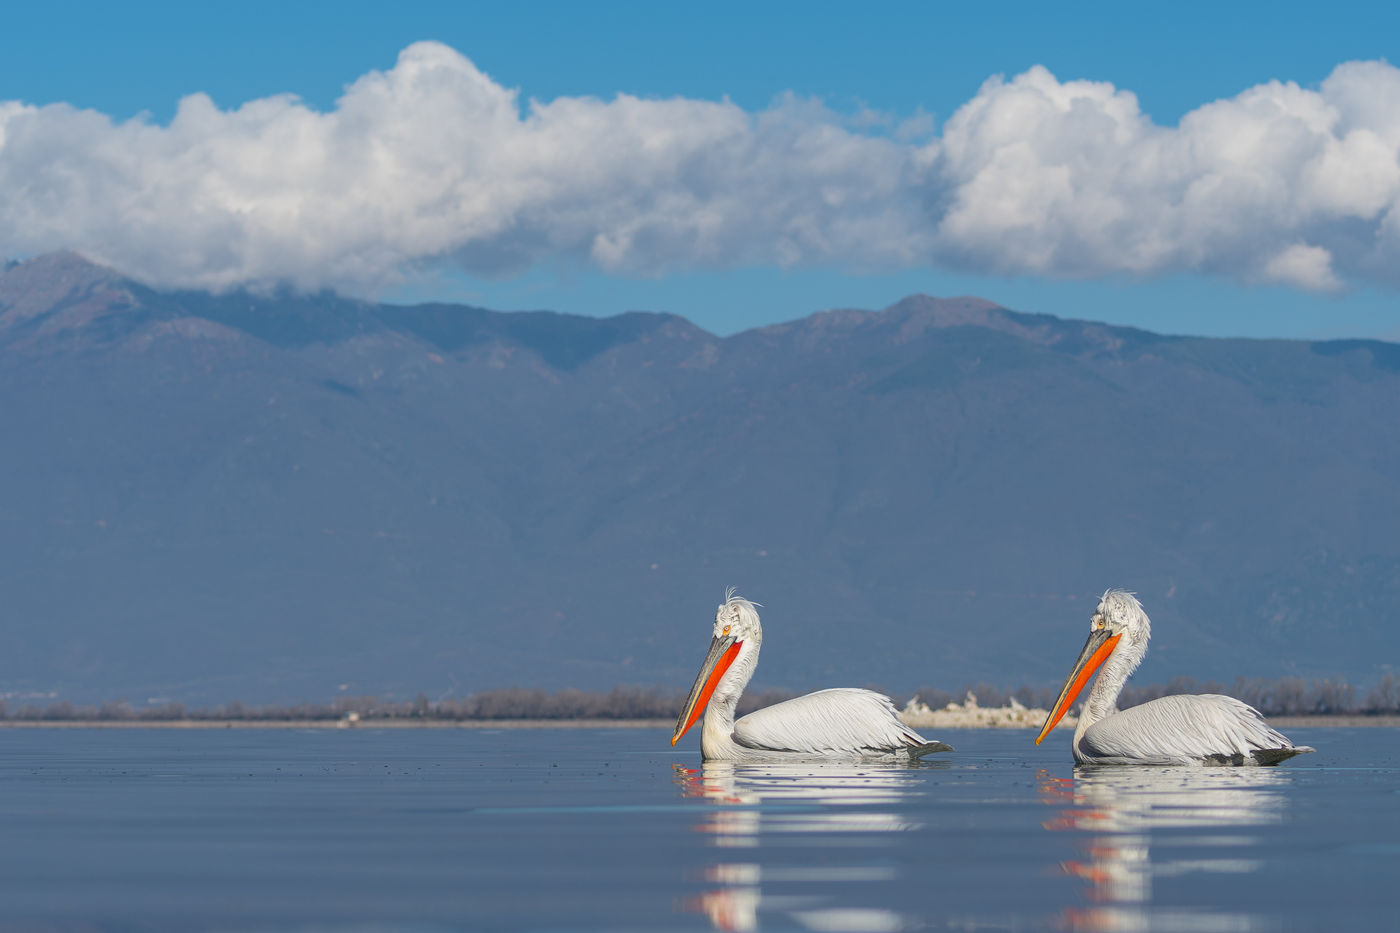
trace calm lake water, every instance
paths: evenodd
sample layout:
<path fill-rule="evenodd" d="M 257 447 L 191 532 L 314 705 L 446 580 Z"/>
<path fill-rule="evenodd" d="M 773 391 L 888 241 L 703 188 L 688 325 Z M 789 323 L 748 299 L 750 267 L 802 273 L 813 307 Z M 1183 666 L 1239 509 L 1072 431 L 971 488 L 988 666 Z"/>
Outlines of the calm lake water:
<path fill-rule="evenodd" d="M 695 741 L 671 750 L 667 730 L 0 730 L 0 929 L 73 931 L 256 930 L 339 931 L 421 930 L 1121 930 L 1206 931 L 1395 929 L 1400 911 L 1400 729 L 1287 729 L 1320 752 L 1272 769 L 1074 769 L 1064 731 L 1037 749 L 1026 730 L 929 730 L 958 749 L 922 766 L 701 767 Z"/>

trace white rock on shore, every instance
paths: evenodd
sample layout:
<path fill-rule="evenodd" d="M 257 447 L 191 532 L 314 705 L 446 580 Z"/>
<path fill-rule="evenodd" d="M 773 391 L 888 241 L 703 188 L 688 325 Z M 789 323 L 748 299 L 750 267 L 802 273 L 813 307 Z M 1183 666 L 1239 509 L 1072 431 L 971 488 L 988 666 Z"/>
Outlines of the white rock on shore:
<path fill-rule="evenodd" d="M 915 728 L 1040 728 L 1048 714 L 1048 710 L 1027 708 L 1012 697 L 1007 706 L 991 708 L 979 707 L 975 694 L 968 692 L 963 703 L 952 702 L 935 711 L 916 696 L 911 698 L 899 715 L 904 723 Z M 1077 724 L 1077 716 L 1067 713 L 1058 725 L 1073 727 Z"/>

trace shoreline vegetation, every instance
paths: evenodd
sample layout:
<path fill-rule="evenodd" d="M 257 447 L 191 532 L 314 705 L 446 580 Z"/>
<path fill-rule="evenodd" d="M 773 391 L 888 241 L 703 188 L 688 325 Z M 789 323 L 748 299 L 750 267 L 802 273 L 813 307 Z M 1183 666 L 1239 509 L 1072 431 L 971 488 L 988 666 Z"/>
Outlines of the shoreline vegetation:
<path fill-rule="evenodd" d="M 12 708 L 0 699 L 0 727 L 363 728 L 435 727 L 440 728 L 669 727 L 684 699 L 680 693 L 662 688 L 620 686 L 605 692 L 511 688 L 484 691 L 465 698 L 432 701 L 422 694 L 409 701 L 366 696 L 339 697 L 329 702 L 255 706 L 238 703 L 191 709 L 174 701 L 136 708 L 121 699 L 94 706 L 57 701 L 41 706 L 29 702 Z M 1256 707 L 1277 726 L 1400 726 L 1400 678 L 1387 672 L 1364 695 L 1346 681 L 1327 679 L 1308 681 L 1294 677 L 1269 680 L 1239 678 L 1232 686 L 1177 677 L 1167 684 L 1125 688 L 1118 704 L 1123 709 L 1162 696 L 1185 693 L 1226 693 Z M 961 703 L 943 689 L 924 688 L 914 693 L 892 696 L 903 720 L 914 728 L 1040 728 L 1058 689 L 1025 687 L 1009 690 L 981 683 L 964 688 Z M 795 693 L 769 689 L 742 697 L 739 714 L 791 698 Z M 1059 727 L 1074 726 L 1076 718 L 1068 714 Z"/>

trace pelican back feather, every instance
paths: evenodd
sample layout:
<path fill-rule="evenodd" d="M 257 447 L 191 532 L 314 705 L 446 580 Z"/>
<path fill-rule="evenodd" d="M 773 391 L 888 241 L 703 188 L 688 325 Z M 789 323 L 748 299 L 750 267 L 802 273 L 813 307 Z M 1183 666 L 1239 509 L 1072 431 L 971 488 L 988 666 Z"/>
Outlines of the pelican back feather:
<path fill-rule="evenodd" d="M 925 754 L 936 749 L 922 747 L 941 743 L 930 743 L 899 720 L 890 698 L 869 690 L 850 688 L 835 688 L 808 694 L 755 711 L 739 719 L 734 725 L 733 738 L 738 745 L 746 749 L 820 756 L 836 754 L 862 755 Z"/>
<path fill-rule="evenodd" d="M 1294 755 L 1314 750 L 1306 746 L 1297 746 L 1281 733 L 1270 727 L 1258 711 L 1235 698 L 1216 694 L 1167 696 L 1113 714 L 1090 727 L 1076 745 L 1074 757 L 1082 763 L 1207 764 L 1274 764 Z"/>

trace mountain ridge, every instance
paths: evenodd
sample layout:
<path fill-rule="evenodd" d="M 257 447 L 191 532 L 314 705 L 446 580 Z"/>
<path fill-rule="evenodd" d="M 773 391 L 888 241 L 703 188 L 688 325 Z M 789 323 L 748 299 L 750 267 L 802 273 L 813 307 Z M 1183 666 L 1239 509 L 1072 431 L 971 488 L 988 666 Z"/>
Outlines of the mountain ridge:
<path fill-rule="evenodd" d="M 1380 341 L 1227 340 L 1176 336 L 1006 309 L 981 299 L 911 296 L 883 311 L 835 310 L 720 338 L 676 316 L 637 311 L 604 319 L 445 305 L 387 306 L 328 295 L 156 292 L 67 253 L 8 265 L 0 273 L 0 434 L 15 440 L 0 466 L 0 570 L 14 651 L 0 661 L 0 693 L 56 690 L 74 701 L 163 697 L 192 702 L 317 700 L 339 689 L 407 696 L 515 685 L 599 688 L 689 682 L 717 598 L 731 582 L 770 608 L 759 683 L 789 687 L 1046 682 L 1062 675 L 1096 593 L 1113 584 L 1138 589 L 1158 626 L 1143 678 L 1307 675 L 1373 678 L 1400 643 L 1385 622 L 1400 612 L 1400 547 L 1389 530 L 1400 517 L 1397 346 Z"/>

